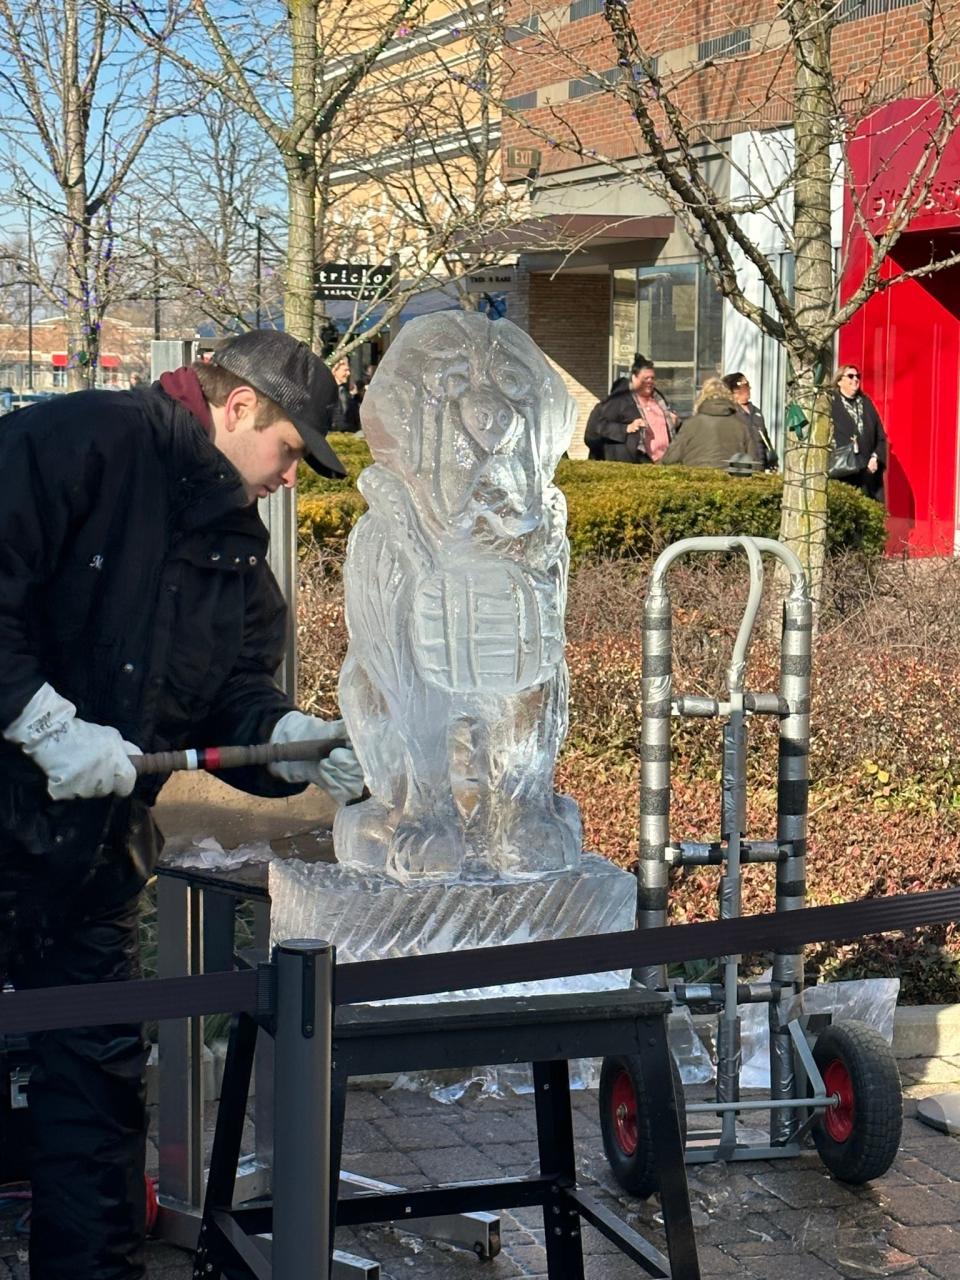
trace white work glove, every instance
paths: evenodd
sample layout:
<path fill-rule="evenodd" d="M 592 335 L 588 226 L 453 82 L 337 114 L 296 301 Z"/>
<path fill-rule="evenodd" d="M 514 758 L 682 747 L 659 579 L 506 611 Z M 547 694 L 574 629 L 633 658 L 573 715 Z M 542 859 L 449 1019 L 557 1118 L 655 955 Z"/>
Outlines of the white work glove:
<path fill-rule="evenodd" d="M 19 716 L 3 732 L 4 738 L 18 745 L 46 773 L 48 794 L 55 800 L 85 799 L 109 795 L 128 796 L 133 789 L 138 777 L 128 756 L 141 753 L 138 747 L 124 740 L 115 728 L 77 719 L 75 705 L 63 698 L 48 684 L 44 684 L 33 696 Z"/>
<path fill-rule="evenodd" d="M 322 760 L 278 762 L 268 765 L 268 771 L 289 783 L 310 782 L 327 792 L 340 806 L 361 795 L 364 783 L 363 772 L 348 740 L 343 720 L 328 721 L 296 711 L 289 711 L 275 726 L 270 737 L 270 744 L 343 739 L 347 745 L 336 748 Z"/>

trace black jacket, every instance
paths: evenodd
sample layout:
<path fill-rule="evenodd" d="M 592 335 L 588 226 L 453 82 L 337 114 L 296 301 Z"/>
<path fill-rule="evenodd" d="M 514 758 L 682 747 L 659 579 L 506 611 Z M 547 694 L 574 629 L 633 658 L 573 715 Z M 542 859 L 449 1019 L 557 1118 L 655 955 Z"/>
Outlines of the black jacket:
<path fill-rule="evenodd" d="M 644 416 L 629 388 L 611 394 L 595 406 L 588 419 L 584 439 L 592 459 L 636 463 L 646 463 L 652 461 L 643 447 L 643 432 L 626 433 L 629 423 Z M 682 421 L 658 391 L 654 396 L 667 416 L 668 437 L 672 440 Z"/>
<path fill-rule="evenodd" d="M 282 654 L 287 611 L 266 561 L 267 534 L 254 505 L 247 505 L 239 475 L 209 439 L 197 419 L 156 385 L 134 393 L 84 392 L 63 396 L 6 417 L 0 428 L 0 470 L 5 488 L 0 508 L 0 728 L 9 725 L 45 681 L 74 703 L 81 719 L 111 725 L 145 751 L 264 741 L 291 704 L 272 678 Z M 50 801 L 43 772 L 15 746 L 0 739 L 0 896 L 29 879 L 43 891 L 82 883 L 133 829 L 141 863 L 154 856 L 152 825 L 146 812 L 166 778 L 141 779 L 131 800 Z M 304 788 L 283 783 L 260 767 L 226 773 L 224 779 L 256 794 L 288 796 Z"/>
<path fill-rule="evenodd" d="M 847 445 L 857 436 L 856 449 L 862 463 L 861 471 L 856 475 L 847 478 L 847 482 L 859 487 L 869 496 L 883 502 L 883 476 L 887 463 L 887 440 L 880 416 L 873 402 L 865 393 L 859 392 L 850 400 L 851 409 L 847 408 L 847 400 L 838 389 L 831 394 L 831 412 L 833 428 L 833 438 L 836 445 Z M 875 454 L 879 464 L 876 472 L 872 473 L 867 470 L 870 457 Z M 859 406 L 861 422 L 858 429 L 856 406 Z"/>
<path fill-rule="evenodd" d="M 338 384 L 337 400 L 332 413 L 330 429 L 335 432 L 345 432 L 352 433 L 359 432 L 361 428 L 360 415 L 360 406 L 363 398 L 349 392 L 349 383 Z"/>
<path fill-rule="evenodd" d="M 775 470 L 778 465 L 778 456 L 769 437 L 762 412 L 756 405 L 749 401 L 744 405 L 736 405 L 736 411 L 747 427 L 750 435 L 751 443 L 750 453 L 752 458 L 763 470 Z"/>

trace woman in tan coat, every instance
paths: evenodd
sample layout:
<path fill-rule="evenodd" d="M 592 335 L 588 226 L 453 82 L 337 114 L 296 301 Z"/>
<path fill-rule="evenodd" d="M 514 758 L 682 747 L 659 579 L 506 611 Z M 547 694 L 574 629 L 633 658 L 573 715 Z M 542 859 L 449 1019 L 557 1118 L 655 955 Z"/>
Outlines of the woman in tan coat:
<path fill-rule="evenodd" d="M 661 465 L 682 465 L 693 467 L 726 468 L 733 454 L 751 454 L 751 440 L 748 426 L 737 413 L 732 394 L 718 376 L 707 380 L 694 406 L 694 414 L 686 421 L 661 458 Z"/>

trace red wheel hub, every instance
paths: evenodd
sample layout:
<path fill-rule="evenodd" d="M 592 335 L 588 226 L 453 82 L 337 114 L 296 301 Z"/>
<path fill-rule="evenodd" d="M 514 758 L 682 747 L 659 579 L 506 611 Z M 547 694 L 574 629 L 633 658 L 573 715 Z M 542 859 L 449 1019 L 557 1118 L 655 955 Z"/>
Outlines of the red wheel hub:
<path fill-rule="evenodd" d="M 626 1070 L 620 1070 L 613 1081 L 610 1098 L 610 1104 L 612 1113 L 613 1131 L 617 1144 L 625 1156 L 634 1156 L 638 1145 L 637 1106 L 635 1090 L 629 1074 Z"/>
<path fill-rule="evenodd" d="M 852 1081 L 847 1066 L 840 1058 L 831 1061 L 822 1072 L 827 1095 L 836 1094 L 840 1100 L 824 1112 L 824 1125 L 829 1136 L 836 1142 L 846 1142 L 853 1134 L 855 1115 L 855 1102 Z"/>
<path fill-rule="evenodd" d="M 156 1186 L 156 1180 L 146 1175 L 145 1180 L 146 1206 L 146 1229 L 148 1235 L 153 1232 L 157 1222 L 159 1207 Z"/>

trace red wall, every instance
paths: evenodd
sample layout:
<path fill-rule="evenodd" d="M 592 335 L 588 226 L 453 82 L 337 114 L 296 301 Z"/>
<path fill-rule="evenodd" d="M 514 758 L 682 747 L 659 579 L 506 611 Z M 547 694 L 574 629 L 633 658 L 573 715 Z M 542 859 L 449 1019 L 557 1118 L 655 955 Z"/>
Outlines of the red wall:
<path fill-rule="evenodd" d="M 924 555 L 953 553 L 957 523 L 957 455 L 960 406 L 960 267 L 953 267 L 921 280 L 908 280 L 884 290 L 866 303 L 840 334 L 839 360 L 856 364 L 863 374 L 863 388 L 878 406 L 890 443 L 886 486 L 890 551 Z M 850 156 L 856 191 L 871 232 L 881 234 L 893 203 L 916 167 L 937 114 L 929 104 L 910 99 L 877 112 L 865 122 L 851 145 Z M 942 156 L 927 205 L 913 219 L 881 273 L 885 280 L 960 249 L 960 139 L 954 135 Z M 868 266 L 870 247 L 856 220 L 850 191 L 845 202 L 845 259 L 840 297 L 848 298 Z"/>

